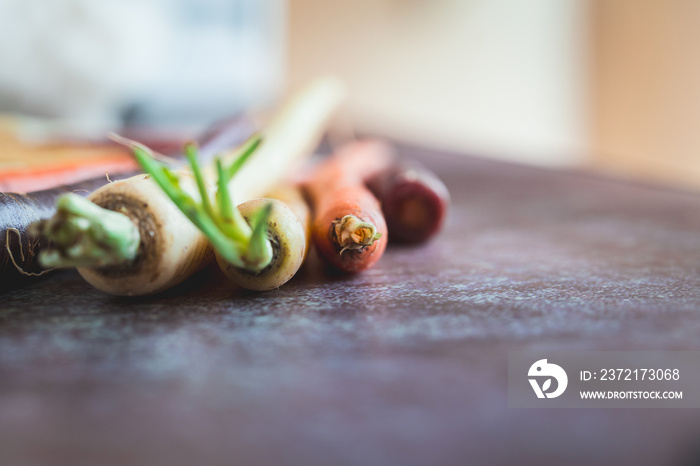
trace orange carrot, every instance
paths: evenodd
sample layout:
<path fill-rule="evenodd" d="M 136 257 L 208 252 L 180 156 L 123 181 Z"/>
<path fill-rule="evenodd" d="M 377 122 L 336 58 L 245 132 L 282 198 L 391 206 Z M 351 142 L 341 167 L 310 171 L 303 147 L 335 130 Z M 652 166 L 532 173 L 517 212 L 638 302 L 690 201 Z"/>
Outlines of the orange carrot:
<path fill-rule="evenodd" d="M 79 145 L 59 145 L 35 147 L 19 147 L 8 149 L 6 153 L 12 155 L 13 159 L 0 160 L 0 191 L 28 192 L 51 188 L 58 185 L 71 183 L 85 179 L 102 176 L 107 172 L 114 173 L 121 173 L 135 171 L 138 167 L 128 151 L 123 148 L 110 145 Z"/>
<path fill-rule="evenodd" d="M 364 185 L 363 179 L 387 165 L 391 159 L 391 152 L 388 146 L 378 141 L 362 141 L 344 146 L 336 153 L 319 165 L 305 185 L 306 190 L 314 210 L 312 226 L 312 239 L 320 255 L 335 268 L 348 273 L 355 273 L 367 269 L 377 262 L 385 250 L 387 242 L 387 227 L 378 201 Z"/>
<path fill-rule="evenodd" d="M 50 189 L 59 186 L 98 177 L 105 178 L 105 172 L 112 176 L 137 171 L 138 165 L 128 149 L 111 141 L 92 141 L 68 139 L 39 142 L 25 141 L 15 132 L 3 128 L 0 120 L 0 192 L 15 192 L 26 193 Z M 205 133 L 197 137 L 200 145 L 200 161 L 212 160 L 216 154 L 236 146 L 258 128 L 246 114 L 238 114 L 223 120 L 219 121 L 210 126 Z M 187 139 L 181 134 L 176 134 L 171 131 L 133 128 L 125 128 L 120 135 L 137 140 L 157 153 L 177 157 Z"/>

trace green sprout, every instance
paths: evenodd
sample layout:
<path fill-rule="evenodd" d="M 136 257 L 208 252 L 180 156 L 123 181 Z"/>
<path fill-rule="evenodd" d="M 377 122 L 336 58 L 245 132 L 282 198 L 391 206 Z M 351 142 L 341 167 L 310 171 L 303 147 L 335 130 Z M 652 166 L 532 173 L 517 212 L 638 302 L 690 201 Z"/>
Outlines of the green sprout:
<path fill-rule="evenodd" d="M 132 146 L 135 157 L 142 168 L 159 186 L 192 223 L 204 233 L 218 252 L 229 262 L 237 267 L 255 272 L 262 270 L 273 260 L 273 250 L 267 235 L 267 225 L 271 212 L 271 203 L 258 211 L 247 222 L 235 206 L 228 185 L 240 169 L 261 144 L 262 140 L 259 135 L 253 135 L 232 156 L 235 160 L 226 168 L 221 159 L 216 157 L 215 163 L 217 175 L 217 190 L 214 196 L 210 195 L 204 175 L 198 161 L 196 144 L 191 143 L 186 145 L 185 154 L 190 164 L 199 194 L 199 202 L 183 189 L 180 175 L 155 159 L 148 149 L 140 146 Z"/>

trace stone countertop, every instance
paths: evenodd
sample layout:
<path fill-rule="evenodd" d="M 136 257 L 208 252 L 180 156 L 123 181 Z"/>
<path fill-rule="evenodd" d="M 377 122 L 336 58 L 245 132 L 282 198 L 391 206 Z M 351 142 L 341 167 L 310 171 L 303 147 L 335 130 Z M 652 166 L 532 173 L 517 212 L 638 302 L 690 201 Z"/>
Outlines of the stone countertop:
<path fill-rule="evenodd" d="M 155 464 L 337 464 L 691 464 L 700 458 L 700 411 L 673 409 L 509 409 L 507 398 L 507 352 L 534 349 L 553 352 L 566 349 L 700 350 L 700 196 L 570 171 L 544 170 L 403 146 L 403 153 L 424 160 L 449 186 L 454 201 L 444 233 L 422 247 L 391 247 L 375 268 L 355 276 L 329 276 L 313 256 L 300 274 L 281 289 L 261 294 L 234 290 L 216 270 L 209 268 L 163 296 L 134 299 L 114 298 L 92 289 L 75 272 L 65 272 L 22 289 L 0 295 L 0 465 Z"/>

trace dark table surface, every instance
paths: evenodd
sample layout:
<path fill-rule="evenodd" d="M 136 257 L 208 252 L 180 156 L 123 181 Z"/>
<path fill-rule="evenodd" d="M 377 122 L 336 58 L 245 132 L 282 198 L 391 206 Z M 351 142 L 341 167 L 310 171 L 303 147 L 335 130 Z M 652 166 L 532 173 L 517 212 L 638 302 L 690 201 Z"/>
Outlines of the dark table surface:
<path fill-rule="evenodd" d="M 93 290 L 71 271 L 0 296 L 0 465 L 157 464 L 505 464 L 693 464 L 700 459 L 700 409 L 510 409 L 507 400 L 507 351 L 538 349 L 554 352 L 564 349 L 700 349 L 700 196 L 571 172 L 550 171 L 404 147 L 404 153 L 423 159 L 445 179 L 454 199 L 446 230 L 433 242 L 421 247 L 391 247 L 376 267 L 358 276 L 328 277 L 313 257 L 302 273 L 281 289 L 259 295 L 232 289 L 216 270 L 206 270 L 165 295 L 146 299 L 119 299 Z"/>

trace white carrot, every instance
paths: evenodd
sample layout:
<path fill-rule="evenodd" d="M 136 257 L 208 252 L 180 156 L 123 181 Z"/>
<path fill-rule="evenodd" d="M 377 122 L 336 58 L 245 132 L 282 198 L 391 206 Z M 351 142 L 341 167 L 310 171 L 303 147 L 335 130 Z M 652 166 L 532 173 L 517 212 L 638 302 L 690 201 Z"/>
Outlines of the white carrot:
<path fill-rule="evenodd" d="M 299 189 L 290 185 L 285 185 L 277 188 L 268 195 L 269 199 L 259 199 L 246 202 L 237 207 L 247 221 L 268 203 L 272 205 L 271 213 L 267 223 L 268 237 L 273 248 L 273 257 L 269 264 L 262 270 L 255 272 L 236 266 L 215 249 L 217 261 L 221 269 L 228 278 L 237 285 L 251 290 L 264 291 L 280 287 L 294 276 L 301 266 L 307 254 L 309 245 L 310 210 Z"/>

